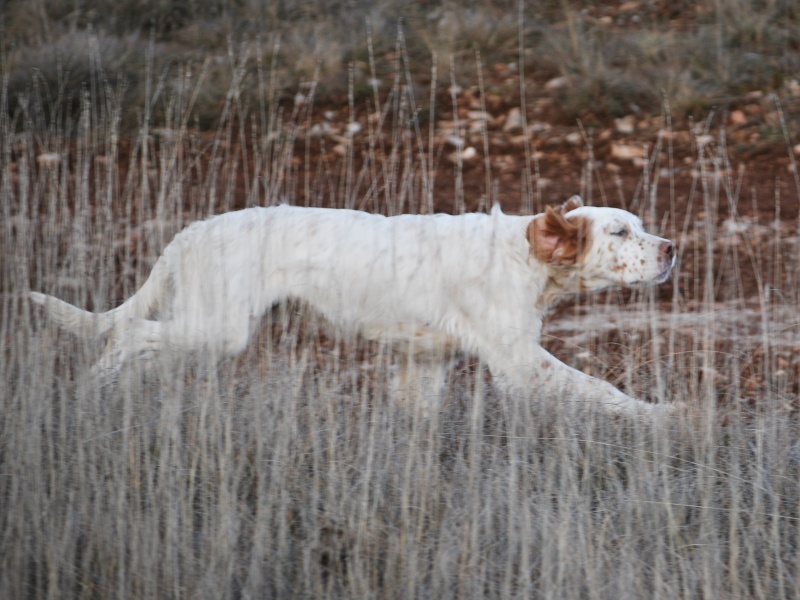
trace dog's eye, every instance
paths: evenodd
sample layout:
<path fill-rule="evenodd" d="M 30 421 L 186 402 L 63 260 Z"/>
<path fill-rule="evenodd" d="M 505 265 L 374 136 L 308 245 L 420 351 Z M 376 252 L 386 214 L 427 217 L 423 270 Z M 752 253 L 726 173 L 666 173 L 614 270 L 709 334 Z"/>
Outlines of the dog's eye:
<path fill-rule="evenodd" d="M 613 232 L 612 235 L 622 237 L 624 237 L 628 235 L 628 231 L 626 228 L 622 228 L 618 230 Z"/>

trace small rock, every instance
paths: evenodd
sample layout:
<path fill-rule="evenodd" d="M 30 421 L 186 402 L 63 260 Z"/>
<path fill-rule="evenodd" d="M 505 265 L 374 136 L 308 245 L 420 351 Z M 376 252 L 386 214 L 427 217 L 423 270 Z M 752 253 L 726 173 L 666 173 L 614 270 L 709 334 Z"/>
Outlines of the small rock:
<path fill-rule="evenodd" d="M 349 135 L 354 135 L 360 132 L 362 128 L 361 124 L 357 122 L 351 122 L 346 126 L 346 130 Z"/>
<path fill-rule="evenodd" d="M 565 141 L 572 145 L 579 145 L 583 140 L 582 134 L 578 131 L 565 135 Z"/>
<path fill-rule="evenodd" d="M 793 151 L 795 155 L 800 155 L 800 144 L 798 144 L 793 147 Z"/>
<path fill-rule="evenodd" d="M 748 119 L 743 110 L 735 110 L 730 113 L 729 118 L 730 124 L 738 126 L 746 124 Z"/>
<path fill-rule="evenodd" d="M 485 111 L 476 110 L 467 112 L 467 118 L 471 120 L 484 121 L 488 121 L 492 119 L 491 115 Z"/>
<path fill-rule="evenodd" d="M 449 154 L 447 158 L 450 163 L 455 165 L 472 163 L 478 157 L 478 153 L 474 147 L 470 146 L 461 151 L 457 150 Z"/>
<path fill-rule="evenodd" d="M 318 137 L 327 133 L 331 130 L 330 125 L 327 121 L 323 123 L 316 123 L 310 128 L 309 132 L 309 136 L 314 137 Z"/>
<path fill-rule="evenodd" d="M 614 158 L 625 160 L 643 159 L 647 156 L 644 147 L 627 144 L 622 144 L 612 143 L 611 148 L 611 153 Z"/>
<path fill-rule="evenodd" d="M 468 129 L 469 134 L 474 135 L 478 135 L 483 134 L 487 124 L 487 121 L 483 120 L 475 120 L 470 122 Z"/>
<path fill-rule="evenodd" d="M 564 88 L 568 83 L 570 79 L 566 76 L 561 76 L 552 79 L 545 83 L 545 89 L 552 91 Z"/>
<path fill-rule="evenodd" d="M 633 115 L 629 115 L 618 119 L 614 119 L 615 129 L 620 133 L 624 135 L 630 135 L 634 133 L 635 129 L 635 119 Z"/>
<path fill-rule="evenodd" d="M 714 136 L 709 134 L 702 134 L 704 135 L 699 135 L 695 138 L 698 145 L 708 145 L 714 141 Z"/>
<path fill-rule="evenodd" d="M 510 110 L 506 116 L 505 122 L 503 126 L 503 131 L 506 133 L 519 133 L 523 131 L 524 122 L 521 111 L 520 109 L 515 107 Z"/>
<path fill-rule="evenodd" d="M 751 220 L 745 217 L 737 220 L 732 218 L 727 219 L 721 224 L 721 228 L 725 235 L 733 235 L 746 232 L 752 225 Z"/>

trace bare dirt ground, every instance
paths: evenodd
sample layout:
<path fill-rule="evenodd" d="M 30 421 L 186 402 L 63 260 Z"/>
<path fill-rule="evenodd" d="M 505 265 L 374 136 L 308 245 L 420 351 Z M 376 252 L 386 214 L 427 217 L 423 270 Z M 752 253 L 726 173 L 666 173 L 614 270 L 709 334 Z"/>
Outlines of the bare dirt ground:
<path fill-rule="evenodd" d="M 403 185 L 413 189 L 401 211 L 426 212 L 424 189 L 432 189 L 433 212 L 485 211 L 497 200 L 506 213 L 538 212 L 579 192 L 590 204 L 622 207 L 641 215 L 650 229 L 676 241 L 680 260 L 673 279 L 652 292 L 614 291 L 565 302 L 554 310 L 545 327 L 545 346 L 565 362 L 612 381 L 642 397 L 657 397 L 650 383 L 637 385 L 629 374 L 659 368 L 678 377 L 684 366 L 715 383 L 723 397 L 743 399 L 752 404 L 777 384 L 796 410 L 800 375 L 800 321 L 795 310 L 800 294 L 797 285 L 799 185 L 795 168 L 794 132 L 800 97 L 785 106 L 756 91 L 730 102 L 701 122 L 633 112 L 606 125 L 592 115 L 573 125 L 558 124 L 554 107 L 559 81 L 533 82 L 526 89 L 526 112 L 521 115 L 519 78 L 509 64 L 489 66 L 484 88 L 452 89 L 438 95 L 435 112 L 416 110 L 416 119 L 397 124 L 397 109 L 369 112 L 369 97 L 353 108 L 347 98 L 307 107 L 304 117 L 281 130 L 292 143 L 284 149 L 293 202 L 343 207 L 349 189 L 353 207 L 380 212 L 398 211 L 382 199 L 403 197 Z M 258 134 L 234 134 L 224 148 L 227 156 L 242 158 L 226 210 L 263 203 L 262 197 L 252 177 Z M 118 265 L 123 280 L 132 256 L 143 249 L 143 237 L 135 230 L 119 244 Z M 196 141 L 195 171 L 209 172 L 214 134 L 197 132 Z M 124 181 L 140 159 L 130 144 L 121 144 L 119 181 Z M 188 193 L 186 211 L 193 219 L 204 214 L 201 201 Z M 287 114 L 304 101 L 286 99 Z M 330 344 L 323 334 L 313 334 L 314 344 Z M 155 134 L 155 152 L 168 146 Z M 131 286 L 118 286 L 120 302 Z"/>
<path fill-rule="evenodd" d="M 610 379 L 644 397 L 656 397 L 654 390 L 634 383 L 623 375 L 663 365 L 666 373 L 701 372 L 697 387 L 708 377 L 725 398 L 740 399 L 755 407 L 767 389 L 784 393 L 792 410 L 796 410 L 800 369 L 800 320 L 797 316 L 798 193 L 791 128 L 793 123 L 775 100 L 755 92 L 697 124 L 688 119 L 673 125 L 661 116 L 631 114 L 604 128 L 549 124 L 549 107 L 553 106 L 545 85 L 533 97 L 526 124 L 520 124 L 514 87 L 519 81 L 497 65 L 482 101 L 475 89 L 461 93 L 456 111 L 443 111 L 435 129 L 441 154 L 434 183 L 434 211 L 441 212 L 485 210 L 497 198 L 506 212 L 517 213 L 557 203 L 578 192 L 595 205 L 619 206 L 640 214 L 651 228 L 677 242 L 681 258 L 674 279 L 651 293 L 615 291 L 563 303 L 556 308 L 545 326 L 545 346 L 563 360 L 590 373 Z M 333 145 L 299 139 L 297 153 L 311 146 L 309 174 L 334 165 L 347 151 L 335 143 L 347 142 L 333 133 Z M 318 118 L 335 132 L 347 128 L 335 122 L 349 113 L 346 108 L 327 107 Z M 363 163 L 363 154 L 353 151 L 356 174 Z M 636 365 L 625 364 L 633 354 Z"/>

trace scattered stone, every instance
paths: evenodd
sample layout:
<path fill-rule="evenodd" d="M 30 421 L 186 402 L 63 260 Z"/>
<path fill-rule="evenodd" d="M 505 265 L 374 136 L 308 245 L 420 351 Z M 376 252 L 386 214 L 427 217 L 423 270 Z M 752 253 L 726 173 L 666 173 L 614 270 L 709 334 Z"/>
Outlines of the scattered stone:
<path fill-rule="evenodd" d="M 477 151 L 474 147 L 470 146 L 461 151 L 457 150 L 451 153 L 446 157 L 451 164 L 458 165 L 459 163 L 466 164 L 474 162 L 478 157 Z"/>
<path fill-rule="evenodd" d="M 746 114 L 741 110 L 733 110 L 729 116 L 729 120 L 732 125 L 738 126 L 746 124 L 748 120 Z"/>
<path fill-rule="evenodd" d="M 565 141 L 572 145 L 578 145 L 582 143 L 583 139 L 582 132 L 576 131 L 571 133 L 570 133 L 565 136 Z"/>
<path fill-rule="evenodd" d="M 475 110 L 467 112 L 467 118 L 474 121 L 490 121 L 493 117 L 486 111 Z"/>
<path fill-rule="evenodd" d="M 545 89 L 552 91 L 560 89 L 566 87 L 569 82 L 569 78 L 566 76 L 561 76 L 552 79 L 545 83 Z"/>
<path fill-rule="evenodd" d="M 752 221 L 747 217 L 742 217 L 738 219 L 729 218 L 722 222 L 721 227 L 722 230 L 725 235 L 733 235 L 746 232 L 752 225 Z"/>
<path fill-rule="evenodd" d="M 468 129 L 469 134 L 474 135 L 479 135 L 483 134 L 486 128 L 487 124 L 487 120 L 478 119 L 470 122 Z"/>
<path fill-rule="evenodd" d="M 310 128 L 309 132 L 309 136 L 314 137 L 318 137 L 326 134 L 331 131 L 330 125 L 327 121 L 323 123 L 316 123 Z"/>
<path fill-rule="evenodd" d="M 362 128 L 361 124 L 357 122 L 351 122 L 346 126 L 346 130 L 349 135 L 354 135 L 360 132 Z"/>
<path fill-rule="evenodd" d="M 464 149 L 462 153 L 462 160 L 469 161 L 477 157 L 477 150 L 471 146 Z"/>
<path fill-rule="evenodd" d="M 800 144 L 798 144 L 793 147 L 793 151 L 795 155 L 800 155 Z"/>
<path fill-rule="evenodd" d="M 678 169 L 671 169 L 666 167 L 662 167 L 659 171 L 659 177 L 663 179 L 668 179 L 677 175 L 679 171 Z"/>
<path fill-rule="evenodd" d="M 621 118 L 614 119 L 615 129 L 620 133 L 624 135 L 632 135 L 635 131 L 635 118 L 632 114 Z"/>
<path fill-rule="evenodd" d="M 502 130 L 506 133 L 519 133 L 523 131 L 524 122 L 520 108 L 515 107 L 510 110 L 506 116 L 504 125 Z"/>
<path fill-rule="evenodd" d="M 614 158 L 626 160 L 642 159 L 646 157 L 646 151 L 644 147 L 635 145 L 612 143 L 611 148 L 611 153 Z"/>

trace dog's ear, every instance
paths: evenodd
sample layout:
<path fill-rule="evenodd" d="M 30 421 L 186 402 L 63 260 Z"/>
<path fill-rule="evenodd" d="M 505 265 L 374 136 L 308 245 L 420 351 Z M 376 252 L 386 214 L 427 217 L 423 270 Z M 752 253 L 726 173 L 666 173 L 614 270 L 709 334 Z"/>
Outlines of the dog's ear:
<path fill-rule="evenodd" d="M 574 195 L 571 197 L 562 204 L 560 208 L 563 213 L 566 213 L 576 208 L 582 207 L 584 204 L 582 198 L 578 195 Z"/>
<path fill-rule="evenodd" d="M 588 232 L 589 232 L 588 219 L 577 217 L 567 220 L 561 209 L 547 207 L 545 213 L 534 218 L 528 226 L 526 236 L 530 246 L 530 254 L 539 260 L 557 266 L 568 266 L 577 264 L 581 261 L 589 245 Z"/>

